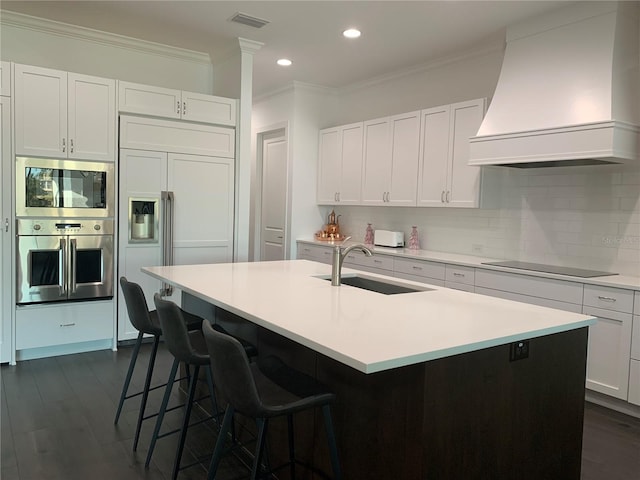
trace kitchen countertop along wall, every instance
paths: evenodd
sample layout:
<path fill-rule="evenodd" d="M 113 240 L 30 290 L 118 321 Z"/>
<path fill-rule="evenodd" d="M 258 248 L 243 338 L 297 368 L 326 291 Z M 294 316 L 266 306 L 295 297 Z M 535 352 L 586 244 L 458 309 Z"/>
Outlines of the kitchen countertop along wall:
<path fill-rule="evenodd" d="M 482 264 L 486 262 L 495 262 L 503 259 L 490 258 L 426 250 L 414 250 L 406 248 L 394 248 L 370 246 L 375 254 L 385 255 L 413 259 L 465 266 L 484 269 L 538 277 L 562 280 L 575 281 L 586 284 L 629 289 L 640 291 L 640 276 L 616 275 L 587 278 L 518 269 L 487 265 Z M 306 239 L 298 239 L 298 242 L 313 244 L 329 248 L 335 245 L 329 242 Z M 348 246 L 359 242 L 347 241 L 344 245 Z"/>

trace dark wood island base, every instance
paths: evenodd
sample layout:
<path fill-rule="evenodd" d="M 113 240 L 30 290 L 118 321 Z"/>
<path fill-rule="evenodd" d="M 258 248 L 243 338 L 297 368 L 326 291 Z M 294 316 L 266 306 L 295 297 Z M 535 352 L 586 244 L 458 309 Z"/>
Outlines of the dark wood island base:
<path fill-rule="evenodd" d="M 580 480 L 588 327 L 530 339 L 527 358 L 510 361 L 511 349 L 508 344 L 371 374 L 365 374 L 265 329 L 218 310 L 217 316 L 228 328 L 249 334 L 249 340 L 257 341 L 260 357 L 275 353 L 292 366 L 315 377 L 338 395 L 333 410 L 338 447 L 345 480 L 509 479 L 530 480 Z M 321 415 L 309 413 L 296 418 L 296 456 L 327 472 L 331 472 Z M 286 424 L 272 424 L 269 438 L 272 465 L 287 456 Z M 299 470 L 299 478 L 322 478 Z M 288 478 L 288 473 L 283 470 L 281 478 Z M 202 308 L 197 308 L 195 313 L 203 314 Z"/>

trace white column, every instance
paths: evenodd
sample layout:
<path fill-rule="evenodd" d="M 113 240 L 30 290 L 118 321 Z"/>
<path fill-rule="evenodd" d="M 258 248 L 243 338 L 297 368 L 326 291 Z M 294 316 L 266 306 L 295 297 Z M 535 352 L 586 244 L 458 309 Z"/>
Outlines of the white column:
<path fill-rule="evenodd" d="M 236 142 L 236 180 L 235 213 L 234 258 L 235 262 L 247 261 L 249 257 L 251 180 L 251 123 L 253 90 L 252 86 L 253 64 L 253 55 L 265 44 L 255 41 L 238 38 L 241 55 L 240 68 L 241 68 L 240 93 Z"/>

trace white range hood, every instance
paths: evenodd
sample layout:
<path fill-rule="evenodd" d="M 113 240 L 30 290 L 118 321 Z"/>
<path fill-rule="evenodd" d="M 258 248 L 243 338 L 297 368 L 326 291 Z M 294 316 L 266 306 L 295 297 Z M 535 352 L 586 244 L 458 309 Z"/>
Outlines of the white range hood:
<path fill-rule="evenodd" d="M 476 136 L 470 139 L 470 165 L 502 165 L 522 168 L 611 163 L 635 163 L 639 165 L 640 141 L 640 93 L 640 37 L 640 2 L 582 2 L 508 28 L 506 50 L 498 83 L 491 104 Z"/>

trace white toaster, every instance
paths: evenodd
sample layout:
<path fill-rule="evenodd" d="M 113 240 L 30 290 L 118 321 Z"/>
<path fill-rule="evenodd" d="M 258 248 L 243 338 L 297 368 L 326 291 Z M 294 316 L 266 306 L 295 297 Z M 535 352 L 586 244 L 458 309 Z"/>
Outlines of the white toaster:
<path fill-rule="evenodd" d="M 374 235 L 374 244 L 379 246 L 394 247 L 404 247 L 404 233 L 384 230 L 375 230 Z"/>

